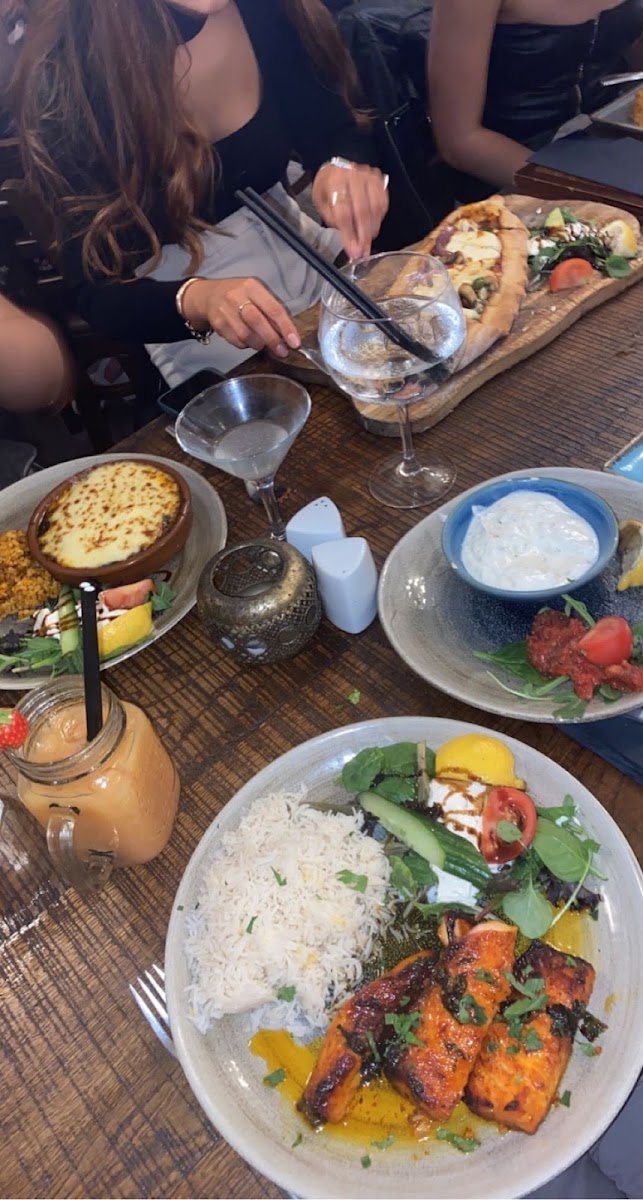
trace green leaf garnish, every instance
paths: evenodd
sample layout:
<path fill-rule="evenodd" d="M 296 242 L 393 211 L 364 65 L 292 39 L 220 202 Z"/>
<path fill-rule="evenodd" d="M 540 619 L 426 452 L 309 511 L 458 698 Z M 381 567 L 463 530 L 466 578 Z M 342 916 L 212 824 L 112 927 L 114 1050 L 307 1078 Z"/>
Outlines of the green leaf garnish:
<path fill-rule="evenodd" d="M 350 703 L 355 706 L 359 704 L 361 697 L 361 693 L 358 689 L 354 689 L 354 690 L 350 692 L 347 698 Z"/>
<path fill-rule="evenodd" d="M 386 774 L 405 776 L 415 776 L 418 767 L 417 754 L 417 744 L 413 742 L 399 742 L 383 748 L 383 762 L 382 771 Z M 427 749 L 427 769 L 430 765 L 429 757 L 432 752 Z"/>
<path fill-rule="evenodd" d="M 478 969 L 475 973 L 475 979 L 489 983 L 494 985 L 497 981 L 496 977 L 490 972 L 484 969 Z"/>
<path fill-rule="evenodd" d="M 457 1020 L 462 1024 L 473 1024 L 479 1026 L 484 1025 L 487 1020 L 487 1016 L 484 1010 L 477 1002 L 471 994 L 466 994 L 460 1001 L 457 1012 L 455 1014 Z"/>
<path fill-rule="evenodd" d="M 250 919 L 245 931 L 247 935 L 253 932 L 254 925 L 257 919 L 257 914 Z"/>
<path fill-rule="evenodd" d="M 568 594 L 563 594 L 562 598 L 564 602 L 564 614 L 568 617 L 574 613 L 591 628 L 596 625 L 596 621 L 589 612 L 585 604 Z"/>
<path fill-rule="evenodd" d="M 398 1040 L 407 1044 L 423 1046 L 424 1042 L 417 1038 L 414 1032 L 421 1018 L 421 1014 L 417 1011 L 413 1011 L 405 1014 L 385 1013 L 385 1024 L 392 1027 Z"/>
<path fill-rule="evenodd" d="M 384 759 L 384 751 L 378 747 L 367 747 L 359 752 L 343 767 L 341 775 L 341 783 L 348 792 L 361 792 L 369 790 L 371 784 L 382 771 Z"/>
<path fill-rule="evenodd" d="M 601 1055 L 602 1051 L 601 1047 L 588 1042 L 577 1042 L 578 1049 L 585 1055 L 589 1057 Z"/>
<path fill-rule="evenodd" d="M 535 1052 L 543 1048 L 543 1043 L 536 1029 L 530 1028 L 523 1037 L 523 1040 L 526 1051 L 529 1053 Z"/>
<path fill-rule="evenodd" d="M 568 1108 L 570 1107 L 571 1097 L 571 1092 L 566 1089 L 560 1097 L 560 1104 Z"/>
<path fill-rule="evenodd" d="M 286 1070 L 283 1068 L 279 1068 L 264 1077 L 263 1082 L 266 1086 L 273 1088 L 276 1087 L 286 1079 Z"/>
<path fill-rule="evenodd" d="M 371 1157 L 367 1154 L 360 1158 L 361 1165 L 365 1170 L 371 1166 Z"/>
<path fill-rule="evenodd" d="M 155 582 L 155 589 L 151 594 L 152 610 L 153 614 L 159 613 L 170 607 L 176 597 L 176 591 L 166 581 L 160 580 Z"/>
<path fill-rule="evenodd" d="M 396 1136 L 390 1133 L 386 1138 L 379 1140 L 375 1140 L 371 1142 L 373 1146 L 383 1151 L 384 1151 L 394 1144 L 396 1140 Z"/>
<path fill-rule="evenodd" d="M 611 253 L 605 260 L 605 270 L 608 276 L 612 278 L 623 278 L 629 276 L 632 272 L 632 268 L 631 264 L 625 257 Z"/>
<path fill-rule="evenodd" d="M 299 1132 L 291 1146 L 292 1149 L 297 1148 L 303 1141 L 303 1133 Z"/>
<path fill-rule="evenodd" d="M 480 1141 L 474 1137 L 465 1137 L 443 1128 L 438 1128 L 436 1135 L 438 1140 L 449 1142 L 462 1153 L 469 1153 L 480 1147 Z"/>
<path fill-rule="evenodd" d="M 289 1002 L 294 998 L 296 991 L 295 985 L 281 986 L 276 993 L 277 999 Z"/>
<path fill-rule="evenodd" d="M 361 894 L 365 893 L 368 883 L 368 876 L 361 874 L 356 874 L 350 870 L 345 869 L 336 873 L 337 880 L 353 890 Z"/>
<path fill-rule="evenodd" d="M 281 887 L 285 886 L 287 883 L 287 879 L 280 874 L 274 867 L 271 867 L 272 872 L 278 885 Z"/>
<path fill-rule="evenodd" d="M 512 843 L 520 841 L 522 837 L 522 832 L 518 826 L 514 823 L 506 820 L 499 820 L 496 824 L 496 833 L 500 840 L 506 843 Z"/>
<path fill-rule="evenodd" d="M 503 897 L 502 908 L 505 915 L 510 922 L 518 926 L 522 933 L 530 939 L 536 939 L 542 937 L 551 926 L 554 915 L 553 907 L 543 894 L 534 885 L 533 872 L 529 871 L 519 890 L 511 892 Z"/>

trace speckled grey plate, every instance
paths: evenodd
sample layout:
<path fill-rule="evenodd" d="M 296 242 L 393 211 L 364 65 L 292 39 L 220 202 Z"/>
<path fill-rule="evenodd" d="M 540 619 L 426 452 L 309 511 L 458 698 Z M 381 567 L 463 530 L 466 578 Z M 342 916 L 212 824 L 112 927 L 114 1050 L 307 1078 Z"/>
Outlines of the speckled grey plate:
<path fill-rule="evenodd" d="M 540 605 L 506 603 L 471 588 L 455 574 L 442 552 L 442 530 L 447 514 L 469 491 L 457 496 L 418 523 L 394 548 L 384 566 L 379 585 L 379 617 L 395 652 L 420 676 L 445 693 L 481 709 L 519 719 L 548 722 L 558 721 L 554 711 L 560 703 L 560 691 L 542 700 L 522 699 L 504 690 L 491 676 L 494 666 L 474 657 L 473 651 L 491 651 L 525 637 Z M 592 490 L 610 505 L 619 520 L 630 518 L 643 520 L 643 486 L 614 474 L 570 468 L 550 468 L 506 473 L 497 479 L 557 478 Z M 621 569 L 616 558 L 598 578 L 582 589 L 570 590 L 596 618 L 617 613 L 632 621 L 643 619 L 643 588 L 616 593 L 616 583 Z M 635 692 L 609 704 L 594 698 L 579 721 L 596 721 L 641 708 L 643 695 Z M 521 687 L 509 675 L 497 672 L 508 686 Z"/>
<path fill-rule="evenodd" d="M 598 864 L 608 880 L 601 888 L 605 899 L 598 922 L 589 924 L 585 953 L 598 969 L 591 1010 L 602 1018 L 608 997 L 614 996 L 600 1058 L 574 1053 L 564 1081 L 572 1096 L 571 1108 L 556 1108 L 533 1138 L 515 1132 L 500 1136 L 492 1125 L 479 1134 L 483 1145 L 467 1156 L 440 1142 L 379 1150 L 307 1130 L 287 1099 L 262 1084 L 266 1064 L 248 1050 L 246 1026 L 243 1017 L 225 1017 L 204 1037 L 188 1018 L 186 992 L 189 979 L 184 950 L 186 918 L 198 899 L 203 875 L 226 830 L 234 829 L 255 799 L 281 789 L 290 791 L 305 783 L 311 802 L 329 802 L 338 796 L 337 778 L 344 763 L 363 747 L 424 738 L 434 749 L 456 735 L 489 732 L 481 727 L 427 717 L 399 717 L 365 722 L 337 729 L 300 745 L 267 766 L 231 798 L 200 841 L 188 865 L 175 898 L 167 936 L 165 964 L 168 1007 L 178 1057 L 197 1100 L 220 1133 L 253 1166 L 291 1194 L 301 1197 L 351 1198 L 358 1197 L 421 1200 L 428 1198 L 516 1197 L 535 1190 L 582 1155 L 612 1122 L 635 1083 L 643 1061 L 643 990 L 641 977 L 640 930 L 643 926 L 643 875 L 625 838 L 601 804 L 568 773 L 539 752 L 509 737 L 502 738 L 515 757 L 517 775 L 525 779 L 536 804 L 555 805 L 569 792 L 578 805 L 588 832 L 602 845 Z M 359 1161 L 368 1151 L 372 1166 L 365 1170 Z M 304 1141 L 292 1147 L 301 1131 Z"/>
<path fill-rule="evenodd" d="M 103 669 L 108 669 L 145 649 L 151 643 L 161 637 L 182 619 L 195 603 L 198 580 L 203 567 L 211 556 L 224 547 L 227 535 L 227 521 L 222 501 L 210 484 L 192 469 L 178 462 L 147 454 L 110 453 L 105 455 L 84 457 L 52 467 L 24 478 L 0 492 L 0 533 L 10 529 L 26 529 L 31 514 L 41 499 L 64 479 L 94 465 L 112 460 L 143 459 L 156 462 L 161 466 L 166 464 L 181 473 L 189 484 L 192 498 L 193 516 L 192 527 L 184 549 L 163 568 L 170 573 L 169 582 L 177 594 L 173 604 L 155 619 L 153 636 L 141 645 L 132 647 L 109 661 Z M 0 690 L 25 690 L 39 686 L 50 672 L 33 672 L 17 675 L 0 673 Z"/>

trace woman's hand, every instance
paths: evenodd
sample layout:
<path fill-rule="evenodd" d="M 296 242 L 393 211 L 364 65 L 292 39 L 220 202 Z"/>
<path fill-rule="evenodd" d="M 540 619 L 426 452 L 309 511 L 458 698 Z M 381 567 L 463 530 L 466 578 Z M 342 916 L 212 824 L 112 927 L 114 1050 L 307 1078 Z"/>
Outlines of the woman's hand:
<path fill-rule="evenodd" d="M 254 278 L 226 278 L 221 280 L 197 279 L 186 289 L 183 299 L 183 311 L 186 319 L 198 330 L 210 329 L 239 349 L 249 348 L 259 351 L 265 348 L 285 359 L 291 349 L 298 349 L 301 340 L 287 310 L 261 282 Z"/>
<path fill-rule="evenodd" d="M 378 169 L 357 164 L 344 167 L 329 163 L 319 168 L 313 184 L 312 195 L 316 208 L 327 225 L 337 229 L 342 237 L 344 249 L 349 258 L 364 257 L 370 253 L 372 242 L 377 235 L 388 208 L 387 184 L 385 177 Z"/>

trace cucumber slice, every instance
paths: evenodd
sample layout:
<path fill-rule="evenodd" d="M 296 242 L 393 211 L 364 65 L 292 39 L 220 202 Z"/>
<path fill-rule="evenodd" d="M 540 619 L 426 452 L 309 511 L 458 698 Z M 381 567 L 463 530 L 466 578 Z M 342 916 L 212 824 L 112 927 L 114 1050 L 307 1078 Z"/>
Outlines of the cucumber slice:
<path fill-rule="evenodd" d="M 426 821 L 396 804 L 374 793 L 366 792 L 359 795 L 359 800 L 363 808 L 378 820 L 384 829 L 410 848 L 435 867 L 444 868 L 445 853 L 433 831 Z"/>
<path fill-rule="evenodd" d="M 387 831 L 435 867 L 466 881 L 479 888 L 488 883 L 491 873 L 482 855 L 469 841 L 450 830 L 444 825 L 418 815 L 374 793 L 360 793 L 359 800 L 365 811 L 374 816 Z"/>

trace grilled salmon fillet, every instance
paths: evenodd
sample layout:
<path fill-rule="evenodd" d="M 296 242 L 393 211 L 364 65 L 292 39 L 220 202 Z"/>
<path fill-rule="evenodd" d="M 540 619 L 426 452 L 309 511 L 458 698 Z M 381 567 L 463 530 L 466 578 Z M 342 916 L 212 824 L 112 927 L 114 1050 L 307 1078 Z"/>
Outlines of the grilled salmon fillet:
<path fill-rule="evenodd" d="M 432 1119 L 446 1120 L 462 1097 L 464 1089 L 487 1030 L 511 987 L 503 972 L 512 969 L 517 928 L 496 920 L 490 920 L 471 927 L 459 940 L 453 941 L 441 955 L 417 1002 L 418 1019 L 413 1028 L 414 1043 L 399 1041 L 387 1049 L 385 1067 L 387 1075 L 394 1087 Z"/>
<path fill-rule="evenodd" d="M 516 964 L 515 977 L 522 981 L 542 979 L 547 999 L 546 1009 L 525 1015 L 521 1027 L 511 1027 L 501 1015 L 490 1028 L 467 1085 L 465 1100 L 473 1112 L 509 1128 L 531 1134 L 537 1130 L 546 1116 L 558 1089 L 571 1054 L 576 1027 L 591 996 L 595 975 L 594 968 L 582 959 L 567 955 L 539 942 L 534 942 Z M 514 990 L 511 994 L 511 1001 L 520 999 L 520 993 Z"/>
<path fill-rule="evenodd" d="M 331 1023 L 323 1041 L 318 1059 L 308 1081 L 298 1107 L 313 1126 L 343 1121 L 365 1077 L 379 1069 L 377 1059 L 384 1042 L 393 1030 L 386 1023 L 386 1014 L 397 1012 L 403 1004 L 412 1007 L 436 960 L 436 952 L 427 949 L 404 959 L 392 969 L 361 989 L 341 1006 Z"/>

